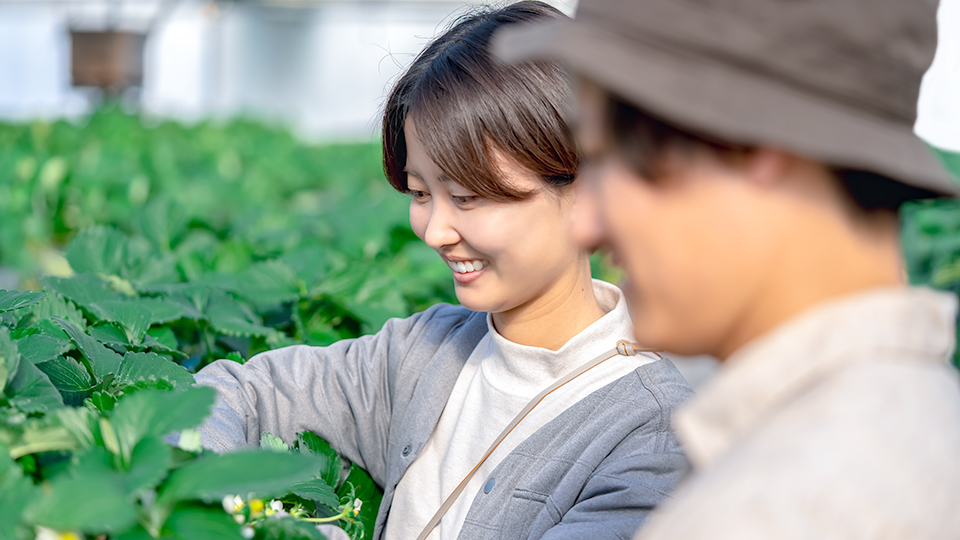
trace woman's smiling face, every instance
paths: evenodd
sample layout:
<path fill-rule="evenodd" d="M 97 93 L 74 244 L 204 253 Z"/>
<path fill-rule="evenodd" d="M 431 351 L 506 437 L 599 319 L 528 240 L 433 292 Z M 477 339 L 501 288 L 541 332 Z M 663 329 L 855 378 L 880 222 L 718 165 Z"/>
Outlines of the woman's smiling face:
<path fill-rule="evenodd" d="M 587 255 L 573 242 L 568 233 L 572 199 L 572 186 L 552 191 L 534 174 L 502 155 L 498 164 L 505 182 L 518 189 L 532 193 L 527 199 L 513 202 L 494 201 L 477 196 L 444 174 L 428 156 L 418 138 L 413 120 L 408 115 L 404 127 L 407 155 L 406 168 L 408 189 L 411 196 L 410 220 L 413 231 L 443 258 L 453 272 L 457 297 L 461 304 L 474 311 L 502 313 L 521 308 L 549 307 L 550 301 L 575 283 Z"/>

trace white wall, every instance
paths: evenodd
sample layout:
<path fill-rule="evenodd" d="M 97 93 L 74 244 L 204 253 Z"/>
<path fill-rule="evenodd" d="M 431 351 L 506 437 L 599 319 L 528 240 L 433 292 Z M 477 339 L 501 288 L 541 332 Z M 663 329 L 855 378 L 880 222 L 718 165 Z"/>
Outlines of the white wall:
<path fill-rule="evenodd" d="M 938 12 L 938 48 L 933 63 L 924 78 L 920 94 L 915 132 L 929 143 L 956 152 L 960 152 L 960 0 L 941 0 Z"/>
<path fill-rule="evenodd" d="M 152 13 L 162 13 L 145 43 L 144 76 L 140 102 L 144 113 L 191 122 L 210 117 L 229 117 L 241 114 L 290 126 L 307 139 L 371 138 L 377 131 L 377 115 L 390 84 L 434 35 L 470 4 L 462 0 L 328 0 L 280 3 L 240 2 L 217 3 L 206 0 L 184 0 L 167 4 L 174 8 L 163 14 L 160 0 L 138 0 L 113 20 L 122 28 L 145 28 Z M 85 9 L 44 2 L 0 2 L 0 120 L 81 114 L 88 109 L 87 92 L 70 88 L 69 28 L 95 29 L 107 20 L 97 0 L 84 1 Z M 553 0 L 564 11 L 571 14 L 576 0 Z M 136 2 L 152 2 L 150 12 Z"/>
<path fill-rule="evenodd" d="M 249 2 L 215 4 L 207 0 L 119 0 L 126 8 L 118 22 L 141 27 L 163 5 L 176 6 L 157 23 L 146 44 L 141 107 L 150 114 L 193 122 L 209 116 L 222 117 L 244 114 L 289 125 L 309 139 L 366 138 L 375 134 L 377 114 L 389 85 L 427 41 L 468 4 L 462 0 L 335 0 L 282 4 L 265 5 Z M 95 28 L 106 19 L 97 2 L 0 1 L 0 119 L 70 116 L 84 113 L 89 105 L 86 93 L 70 87 L 69 27 Z M 916 129 L 919 136 L 938 146 L 960 152 L 960 0 L 940 0 L 938 52 L 921 88 Z M 571 14 L 577 0 L 553 0 L 563 10 Z"/>

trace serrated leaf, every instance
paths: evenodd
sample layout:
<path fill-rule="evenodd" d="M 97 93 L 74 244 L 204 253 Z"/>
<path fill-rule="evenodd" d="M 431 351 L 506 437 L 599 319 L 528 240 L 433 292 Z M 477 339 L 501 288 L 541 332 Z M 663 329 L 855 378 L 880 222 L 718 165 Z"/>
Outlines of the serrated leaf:
<path fill-rule="evenodd" d="M 139 233 L 153 243 L 155 247 L 162 251 L 170 251 L 175 241 L 186 231 L 189 220 L 182 208 L 167 197 L 162 195 L 149 201 L 138 215 L 135 224 Z"/>
<path fill-rule="evenodd" d="M 126 334 L 119 324 L 107 321 L 98 323 L 88 328 L 87 333 L 95 339 L 105 345 L 132 345 L 127 338 Z"/>
<path fill-rule="evenodd" d="M 161 379 L 167 380 L 176 388 L 187 387 L 195 383 L 193 376 L 184 368 L 154 353 L 135 352 L 125 354 L 115 380 L 115 384 L 122 385 L 132 385 L 142 381 Z"/>
<path fill-rule="evenodd" d="M 287 493 L 293 485 L 312 477 L 317 466 L 316 457 L 299 454 L 273 452 L 254 450 L 241 450 L 221 455 L 207 455 L 172 472 L 157 501 L 157 505 L 169 505 L 179 501 L 199 499 L 207 502 L 220 501 L 224 496 L 240 493 L 251 493 L 261 498 L 273 497 Z"/>
<path fill-rule="evenodd" d="M 17 346 L 22 358 L 36 364 L 49 361 L 72 349 L 71 341 L 58 339 L 47 335 L 39 334 L 31 334 L 17 340 Z"/>
<path fill-rule="evenodd" d="M 82 331 L 72 323 L 63 319 L 55 318 L 52 320 L 68 335 L 87 361 L 87 369 L 95 376 L 98 381 L 109 374 L 116 373 L 122 361 L 122 357 Z"/>
<path fill-rule="evenodd" d="M 147 307 L 140 305 L 138 300 L 117 300 L 96 302 L 90 305 L 103 319 L 118 323 L 123 329 L 129 342 L 135 345 L 142 343 L 143 338 L 153 318 L 153 312 Z"/>
<path fill-rule="evenodd" d="M 205 314 L 211 326 L 219 333 L 232 336 L 269 336 L 277 332 L 273 328 L 262 326 L 256 316 L 247 308 L 224 293 L 211 295 Z"/>
<path fill-rule="evenodd" d="M 50 380 L 47 375 L 30 362 L 22 362 L 15 376 L 10 382 L 6 391 L 7 395 L 11 396 L 9 401 L 12 406 L 26 413 L 41 412 L 46 412 L 63 407 L 63 399 L 60 393 Z"/>
<path fill-rule="evenodd" d="M 78 233 L 68 245 L 65 251 L 65 255 L 72 269 L 79 274 L 87 273 L 94 274 L 113 274 L 120 275 L 122 269 L 128 263 L 128 239 L 126 235 L 112 228 L 101 226 L 95 226 Z"/>
<path fill-rule="evenodd" d="M 171 328 L 165 327 L 159 328 L 152 328 L 147 331 L 148 339 L 151 338 L 161 345 L 169 350 L 177 350 L 178 344 L 177 337 Z"/>
<path fill-rule="evenodd" d="M 46 293 L 40 292 L 17 290 L 6 290 L 0 289 L 0 313 L 14 310 L 37 303 L 46 296 Z"/>
<path fill-rule="evenodd" d="M 339 499 L 334 489 L 322 479 L 317 478 L 298 483 L 291 488 L 291 492 L 306 499 L 315 501 L 332 509 L 337 509 L 340 504 Z"/>
<path fill-rule="evenodd" d="M 140 305 L 147 308 L 151 311 L 151 324 L 163 324 L 183 318 L 187 315 L 185 308 L 181 304 L 161 298 L 151 297 L 139 298 Z"/>
<path fill-rule="evenodd" d="M 74 359 L 67 356 L 58 356 L 51 360 L 35 364 L 37 368 L 44 372 L 48 377 L 53 385 L 62 392 L 81 392 L 90 390 L 94 385 L 87 370 Z"/>
<path fill-rule="evenodd" d="M 125 463 L 129 463 L 132 450 L 145 437 L 161 437 L 175 431 L 198 426 L 209 414 L 217 392 L 209 387 L 194 387 L 180 391 L 142 390 L 122 397 L 115 407 L 111 417 L 112 426 L 115 431 L 122 457 Z"/>
<path fill-rule="evenodd" d="M 74 530 L 92 534 L 111 533 L 121 531 L 133 525 L 137 515 L 135 505 L 127 496 L 115 477 L 75 471 L 76 476 L 61 475 L 51 481 L 41 497 L 28 507 L 25 512 L 25 519 L 30 523 L 44 526 L 57 530 Z"/>
<path fill-rule="evenodd" d="M 301 453 L 316 455 L 319 459 L 320 466 L 317 472 L 321 479 L 329 485 L 335 487 L 339 485 L 343 467 L 342 461 L 338 453 L 324 440 L 312 432 L 305 431 L 297 434 L 297 440 L 295 445 Z"/>
<path fill-rule="evenodd" d="M 37 322 L 36 326 L 45 334 L 58 338 L 66 338 L 66 334 L 57 326 L 49 322 L 52 318 L 60 318 L 69 321 L 82 329 L 86 329 L 87 323 L 83 315 L 74 305 L 56 292 L 50 294 L 32 307 Z"/>
<path fill-rule="evenodd" d="M 260 448 L 267 450 L 282 452 L 288 452 L 290 448 L 288 446 L 280 437 L 275 436 L 268 432 L 264 432 L 261 436 L 260 443 Z"/>
<path fill-rule="evenodd" d="M 231 291 L 244 297 L 256 304 L 262 306 L 271 306 L 296 300 L 300 297 L 300 281 L 294 270 L 284 263 L 277 260 L 257 262 L 238 275 L 236 281 L 236 288 Z"/>
<path fill-rule="evenodd" d="M 142 489 L 153 489 L 166 477 L 168 469 L 172 462 L 170 447 L 157 437 L 147 437 L 142 440 L 134 447 L 131 457 L 129 472 L 126 478 L 128 492 L 134 493 Z"/>
<path fill-rule="evenodd" d="M 4 392 L 5 388 L 10 384 L 17 373 L 20 363 L 20 354 L 17 347 L 17 342 L 11 339 L 9 330 L 4 327 L 0 327 L 0 396 Z"/>
<path fill-rule="evenodd" d="M 91 305 L 98 302 L 122 300 L 124 296 L 109 288 L 107 282 L 96 276 L 88 274 L 80 274 L 68 278 L 47 276 L 41 280 L 45 287 L 54 291 L 90 312 L 95 312 Z"/>

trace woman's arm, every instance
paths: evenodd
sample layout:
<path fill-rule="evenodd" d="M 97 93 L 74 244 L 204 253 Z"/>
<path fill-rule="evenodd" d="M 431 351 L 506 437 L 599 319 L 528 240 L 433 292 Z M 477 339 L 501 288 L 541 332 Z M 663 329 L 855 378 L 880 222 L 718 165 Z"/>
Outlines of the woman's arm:
<path fill-rule="evenodd" d="M 244 364 L 223 360 L 212 363 L 196 375 L 196 383 L 215 388 L 218 394 L 212 414 L 199 429 L 204 446 L 219 452 L 245 446 L 258 446 L 262 433 L 269 432 L 290 443 L 299 431 L 312 431 L 325 439 L 346 458 L 368 470 L 375 480 L 382 481 L 385 475 L 384 457 L 397 377 L 413 345 L 421 335 L 434 340 L 437 332 L 424 332 L 428 325 L 452 325 L 449 317 L 436 315 L 453 309 L 462 314 L 465 310 L 448 306 L 435 307 L 405 319 L 391 319 L 377 334 L 341 341 L 328 347 L 293 346 L 261 353 Z"/>

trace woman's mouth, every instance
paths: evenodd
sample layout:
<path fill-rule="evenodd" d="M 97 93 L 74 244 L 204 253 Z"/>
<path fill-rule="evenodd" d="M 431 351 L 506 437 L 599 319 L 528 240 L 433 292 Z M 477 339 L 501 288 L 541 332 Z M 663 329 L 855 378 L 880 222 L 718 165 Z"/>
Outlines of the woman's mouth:
<path fill-rule="evenodd" d="M 478 259 L 479 260 L 461 261 L 447 261 L 452 271 L 459 274 L 465 274 L 478 271 L 488 264 L 483 261 Z"/>
<path fill-rule="evenodd" d="M 486 261 L 477 258 L 477 260 L 455 261 L 446 261 L 453 272 L 453 276 L 458 283 L 463 284 L 471 283 L 480 277 L 484 273 L 484 269 L 490 264 Z"/>

